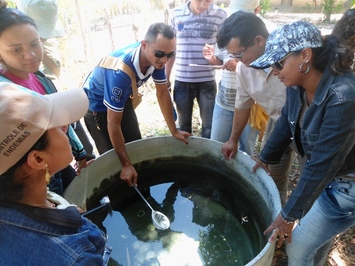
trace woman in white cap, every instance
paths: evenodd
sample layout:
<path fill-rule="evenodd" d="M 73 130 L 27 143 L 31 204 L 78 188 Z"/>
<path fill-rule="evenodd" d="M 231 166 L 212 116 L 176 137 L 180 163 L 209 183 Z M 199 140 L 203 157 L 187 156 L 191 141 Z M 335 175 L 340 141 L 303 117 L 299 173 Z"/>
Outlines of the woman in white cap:
<path fill-rule="evenodd" d="M 50 176 L 66 167 L 72 159 L 71 149 L 66 132 L 69 124 L 83 116 L 88 109 L 88 100 L 85 93 L 80 89 L 73 89 L 44 96 L 11 83 L 0 82 L 0 212 L 0 265 L 103 265 L 103 256 L 106 240 L 105 234 L 96 226 L 87 219 L 82 217 L 76 207 L 68 205 L 63 198 L 61 205 L 47 197 L 47 186 Z"/>
<path fill-rule="evenodd" d="M 287 98 L 281 116 L 260 155 L 261 162 L 257 163 L 254 168 L 261 166 L 267 170 L 267 164 L 273 164 L 279 161 L 284 150 L 294 141 L 300 160 L 301 175 L 297 185 L 276 219 L 266 230 L 264 234 L 273 233 L 268 241 L 273 242 L 278 236 L 277 244 L 279 248 L 285 239 L 287 243 L 288 266 L 324 265 L 331 245 L 333 237 L 355 224 L 355 78 L 350 67 L 352 63 L 353 52 L 341 44 L 337 38 L 331 35 L 323 38 L 319 30 L 310 23 L 303 21 L 298 21 L 291 24 L 287 24 L 270 34 L 266 44 L 265 53 L 250 65 L 255 68 L 273 67 L 273 72 L 287 87 Z"/>

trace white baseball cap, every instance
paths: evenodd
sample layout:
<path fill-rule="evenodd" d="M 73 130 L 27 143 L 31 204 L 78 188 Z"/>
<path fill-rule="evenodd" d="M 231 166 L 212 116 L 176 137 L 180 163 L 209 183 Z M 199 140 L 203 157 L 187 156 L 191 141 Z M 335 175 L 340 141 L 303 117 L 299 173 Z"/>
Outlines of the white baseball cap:
<path fill-rule="evenodd" d="M 229 15 L 241 10 L 242 11 L 250 12 L 254 13 L 256 8 L 260 5 L 260 0 L 230 0 L 229 8 L 228 9 L 228 13 Z"/>
<path fill-rule="evenodd" d="M 30 17 L 35 21 L 37 27 L 41 38 L 45 39 L 61 37 L 64 36 L 64 31 L 59 19 L 58 14 L 58 0 L 17 0 L 17 6 L 18 10 L 24 13 Z"/>
<path fill-rule="evenodd" d="M 19 161 L 33 146 L 38 140 L 47 130 L 70 124 L 80 119 L 88 111 L 88 99 L 84 91 L 80 88 L 70 89 L 64 91 L 46 95 L 42 95 L 30 90 L 12 83 L 0 82 L 0 175 L 4 173 Z"/>

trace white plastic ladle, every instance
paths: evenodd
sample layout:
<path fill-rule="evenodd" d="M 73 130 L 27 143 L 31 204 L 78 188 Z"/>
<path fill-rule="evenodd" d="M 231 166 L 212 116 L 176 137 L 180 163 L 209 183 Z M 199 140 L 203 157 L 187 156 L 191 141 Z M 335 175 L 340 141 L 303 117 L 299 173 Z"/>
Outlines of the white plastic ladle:
<path fill-rule="evenodd" d="M 167 216 L 162 213 L 158 211 L 155 211 L 148 202 L 138 189 L 136 186 L 133 186 L 136 191 L 144 201 L 147 205 L 152 211 L 151 217 L 152 217 L 153 224 L 157 229 L 161 230 L 165 230 L 169 228 L 170 226 L 170 222 Z"/>

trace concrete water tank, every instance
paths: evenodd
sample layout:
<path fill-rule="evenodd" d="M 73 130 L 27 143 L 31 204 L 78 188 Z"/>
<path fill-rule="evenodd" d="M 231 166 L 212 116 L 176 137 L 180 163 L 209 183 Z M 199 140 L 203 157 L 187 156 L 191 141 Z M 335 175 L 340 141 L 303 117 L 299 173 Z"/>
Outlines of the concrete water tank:
<path fill-rule="evenodd" d="M 236 179 L 242 190 L 247 190 L 250 201 L 243 203 L 252 207 L 256 204 L 261 213 L 259 217 L 263 220 L 259 223 L 266 227 L 260 229 L 264 230 L 276 217 L 281 209 L 280 199 L 278 191 L 272 179 L 262 169 L 258 169 L 256 173 L 252 173 L 252 168 L 255 162 L 247 155 L 241 152 L 233 159 L 226 161 L 221 154 L 222 143 L 203 138 L 195 137 L 190 137 L 188 145 L 169 136 L 165 137 L 159 137 L 149 138 L 132 142 L 126 145 L 126 149 L 133 164 L 138 166 L 141 162 L 159 160 L 165 158 L 182 158 L 193 161 L 198 160 L 200 164 L 206 164 L 206 167 L 214 168 L 226 173 Z M 112 150 L 97 158 L 94 163 L 83 170 L 80 176 L 76 177 L 64 193 L 64 198 L 86 209 L 90 197 L 99 189 L 105 179 L 116 175 L 121 170 L 121 166 L 115 152 Z M 267 243 L 267 237 L 260 236 L 262 248 L 259 253 L 249 262 L 245 265 L 257 265 L 264 266 L 271 265 L 274 253 L 275 243 Z M 202 158 L 209 158 L 206 162 Z"/>

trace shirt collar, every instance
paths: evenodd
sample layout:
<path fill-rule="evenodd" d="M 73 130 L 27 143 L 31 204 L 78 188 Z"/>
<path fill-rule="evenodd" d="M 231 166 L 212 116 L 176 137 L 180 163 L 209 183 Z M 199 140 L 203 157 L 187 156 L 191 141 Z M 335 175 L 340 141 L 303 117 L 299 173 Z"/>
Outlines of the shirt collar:
<path fill-rule="evenodd" d="M 150 66 L 147 70 L 145 76 L 141 71 L 139 61 L 141 50 L 141 45 L 139 45 L 135 50 L 132 57 L 132 62 L 138 76 L 141 80 L 150 75 L 154 72 L 155 68 L 152 66 Z"/>
<path fill-rule="evenodd" d="M 266 73 L 266 79 L 267 79 L 271 78 L 269 77 L 272 76 L 273 68 L 272 67 L 268 67 L 270 68 L 263 69 L 264 73 Z"/>
<path fill-rule="evenodd" d="M 317 87 L 314 97 L 313 102 L 317 104 L 319 104 L 323 102 L 326 98 L 328 94 L 328 92 L 335 79 L 335 75 L 331 73 L 330 68 L 328 65 L 325 70 Z"/>

